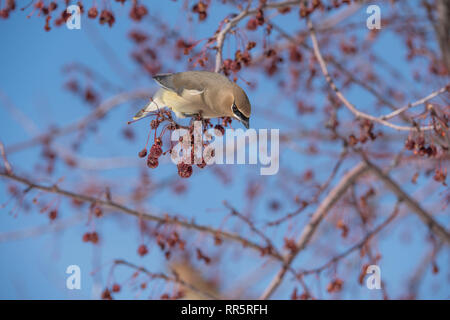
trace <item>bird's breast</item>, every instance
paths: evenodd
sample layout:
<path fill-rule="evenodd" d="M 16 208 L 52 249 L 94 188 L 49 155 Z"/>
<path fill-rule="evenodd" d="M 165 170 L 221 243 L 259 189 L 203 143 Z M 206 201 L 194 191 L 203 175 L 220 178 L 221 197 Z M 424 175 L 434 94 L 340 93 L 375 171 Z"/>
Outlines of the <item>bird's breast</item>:
<path fill-rule="evenodd" d="M 174 92 L 168 90 L 164 90 L 162 94 L 162 99 L 165 105 L 171 109 L 176 112 L 187 114 L 198 114 L 201 112 L 204 118 L 211 118 L 220 117 L 225 115 L 220 114 L 205 101 L 203 94 L 191 95 L 187 95 L 183 94 L 181 96 Z"/>

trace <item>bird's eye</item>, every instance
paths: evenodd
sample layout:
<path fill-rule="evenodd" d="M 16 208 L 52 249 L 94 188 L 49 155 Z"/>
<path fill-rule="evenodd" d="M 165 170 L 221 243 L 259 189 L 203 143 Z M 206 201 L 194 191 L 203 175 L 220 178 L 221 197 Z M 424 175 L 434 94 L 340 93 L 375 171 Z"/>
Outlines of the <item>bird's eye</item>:
<path fill-rule="evenodd" d="M 238 114 L 239 112 L 239 111 L 236 105 L 233 103 L 232 108 L 232 110 L 234 114 Z"/>

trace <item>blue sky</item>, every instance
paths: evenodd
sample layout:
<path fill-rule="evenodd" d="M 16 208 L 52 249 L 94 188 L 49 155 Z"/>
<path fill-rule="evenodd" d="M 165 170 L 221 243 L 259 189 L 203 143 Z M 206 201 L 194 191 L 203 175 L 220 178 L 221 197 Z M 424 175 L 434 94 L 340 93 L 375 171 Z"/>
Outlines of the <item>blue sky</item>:
<path fill-rule="evenodd" d="M 87 114 L 91 109 L 62 87 L 67 79 L 61 69 L 68 63 L 78 62 L 91 67 L 115 84 L 127 90 L 142 88 L 156 89 L 149 77 L 137 76 L 136 66 L 129 57 L 132 45 L 127 36 L 129 29 L 136 27 L 158 32 L 146 22 L 137 25 L 127 18 L 128 5 L 124 11 L 115 3 L 116 23 L 111 29 L 82 17 L 82 30 L 69 30 L 63 27 L 44 32 L 44 20 L 34 16 L 28 19 L 23 12 L 14 12 L 9 20 L 0 20 L 0 96 L 6 96 L 33 124 L 28 126 L 28 133 L 8 108 L 8 102 L 0 98 L 0 139 L 6 146 L 29 139 L 35 130 L 42 131 L 53 125 L 64 126 Z M 114 213 L 98 221 L 95 226 L 101 236 L 102 246 L 95 246 L 81 242 L 81 236 L 92 226 L 87 226 L 87 207 L 75 211 L 66 200 L 50 196 L 49 200 L 60 201 L 60 218 L 69 221 L 70 227 L 58 232 L 46 232 L 40 236 L 0 242 L 0 299 L 96 299 L 107 282 L 110 262 L 114 259 L 122 258 L 155 271 L 165 270 L 166 260 L 151 240 L 146 240 L 151 253 L 142 259 L 136 252 L 140 240 L 137 219 Z M 271 189 L 280 182 L 278 177 L 267 177 L 262 180 L 258 175 L 259 167 L 226 166 L 224 170 L 232 173 L 233 179 L 230 184 L 222 184 L 216 175 L 196 169 L 192 178 L 188 182 L 188 192 L 177 196 L 168 187 L 153 193 L 144 206 L 148 211 L 160 214 L 167 212 L 179 214 L 205 224 L 218 226 L 227 212 L 221 203 L 225 199 L 242 211 L 246 206 L 245 193 L 246 180 L 262 182 L 263 196 L 253 209 L 260 215 L 263 222 L 273 217 L 266 206 L 272 198 Z M 131 184 L 138 180 L 142 170 L 147 170 L 144 162 L 137 159 L 137 153 L 144 145 L 147 133 L 147 122 L 138 122 L 132 126 L 137 138 L 132 142 L 121 139 L 121 130 L 126 127 L 125 122 L 141 107 L 137 103 L 128 103 L 116 109 L 103 120 L 96 133 L 85 139 L 79 155 L 89 159 L 122 158 L 133 165 L 107 170 L 70 171 L 67 166 L 57 165 L 53 179 L 65 176 L 60 186 L 72 189 L 83 182 L 94 181 L 106 181 L 115 193 L 129 193 Z M 401 220 L 408 226 L 419 226 L 420 230 L 404 239 L 407 230 L 397 225 L 382 232 L 390 240 L 381 240 L 379 244 L 383 257 L 381 264 L 382 273 L 393 298 L 402 293 L 408 276 L 414 271 L 415 264 L 430 248 L 422 243 L 426 231 L 414 215 Z M 223 16 L 236 10 L 214 2 L 206 23 L 182 25 L 186 13 L 179 1 L 152 1 L 149 5 L 150 14 L 158 16 L 174 28 L 197 39 L 211 36 Z M 275 101 L 285 117 L 297 117 L 288 100 L 280 99 L 277 87 L 259 74 L 248 72 L 246 80 L 258 80 L 258 90 L 248 91 L 255 111 L 252 125 L 256 128 L 269 128 L 273 125 L 264 118 L 258 107 L 273 107 Z M 29 211 L 14 210 L 14 200 L 0 210 L 0 234 L 49 224 L 47 217 L 34 208 Z M 230 279 L 245 278 L 258 270 L 265 270 L 257 260 L 258 256 L 252 253 L 243 257 L 237 256 L 234 250 L 226 250 L 222 255 L 221 269 Z M 448 251 L 438 255 L 437 262 L 442 272 L 435 277 L 427 272 L 420 290 L 420 296 L 426 298 L 448 298 Z M 388 34 L 377 43 L 376 49 L 408 78 L 411 72 L 403 60 L 405 51 L 399 40 Z M 9 160 L 17 172 L 33 175 L 42 148 L 30 148 L 10 155 Z M 311 158 L 286 150 L 281 161 L 281 174 L 289 169 L 300 175 L 310 164 Z M 82 289 L 70 291 L 65 288 L 66 268 L 72 264 L 79 265 L 82 271 Z M 151 179 L 159 182 L 178 178 L 173 165 L 167 159 L 158 170 L 150 172 Z M 380 294 L 356 285 L 354 274 L 350 288 L 342 297 L 379 298 Z M 305 26 L 294 13 L 279 19 L 279 25 L 288 30 L 296 30 Z M 371 105 L 373 98 L 356 90 L 352 90 L 347 94 L 355 103 Z M 126 289 L 117 298 L 146 298 L 150 294 Z M 328 157 L 314 157 L 315 167 L 329 169 L 332 165 Z M 287 279 L 274 298 L 287 298 L 292 290 Z M 121 64 L 110 63 L 101 52 L 105 44 Z M 9 198 L 5 181 L 0 180 L 0 202 L 5 203 Z M 125 268 L 118 268 L 115 277 L 120 283 L 132 273 Z M 249 291 L 249 296 L 256 294 L 266 286 L 271 277 L 266 278 Z M 361 32 L 365 32 L 365 10 L 361 9 L 352 19 L 362 22 Z M 68 148 L 74 140 L 74 135 L 56 140 L 59 146 Z M 317 266 L 313 253 L 308 250 L 303 257 L 306 265 Z M 385 196 L 382 204 L 388 214 L 394 203 L 393 197 Z M 184 64 L 169 62 L 164 71 L 180 71 Z M 187 234 L 188 241 L 213 241 L 196 234 Z M 398 88 L 406 91 L 415 89 L 411 82 L 398 83 Z M 302 129 L 319 125 L 321 120 L 311 119 Z M 224 53 L 233 52 L 234 41 L 228 41 Z M 274 235 L 278 240 L 289 227 L 285 226 Z M 325 179 L 328 173 L 317 169 L 317 176 Z M 276 123 L 282 132 L 291 126 Z M 439 219 L 448 224 L 448 215 L 441 215 Z M 341 173 L 352 166 L 350 161 L 341 169 Z M 238 227 L 239 223 L 232 222 L 227 226 Z M 296 222 L 301 225 L 306 221 L 304 217 Z M 323 101 L 323 97 L 314 97 L 317 102 Z M 221 284 L 225 288 L 231 285 L 226 282 Z M 294 209 L 289 203 L 285 210 Z M 124 67 L 126 73 L 116 71 Z M 308 144 L 298 143 L 302 149 Z M 159 283 L 154 290 L 164 287 Z"/>

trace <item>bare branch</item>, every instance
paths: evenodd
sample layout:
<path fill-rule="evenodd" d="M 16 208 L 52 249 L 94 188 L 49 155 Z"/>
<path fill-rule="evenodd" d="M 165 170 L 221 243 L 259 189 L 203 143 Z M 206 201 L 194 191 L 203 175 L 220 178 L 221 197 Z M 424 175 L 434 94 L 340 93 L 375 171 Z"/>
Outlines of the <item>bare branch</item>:
<path fill-rule="evenodd" d="M 397 130 L 404 131 L 420 131 L 433 130 L 434 126 L 430 125 L 430 126 L 415 127 L 396 125 L 377 117 L 368 114 L 360 111 L 351 103 L 347 99 L 340 91 L 329 74 L 327 66 L 321 54 L 317 39 L 313 25 L 309 17 L 307 22 L 313 46 L 314 53 L 324 75 L 327 82 L 331 88 L 335 93 L 341 102 L 358 118 L 362 118 L 367 119 Z"/>
<path fill-rule="evenodd" d="M 289 269 L 291 264 L 295 258 L 307 245 L 323 219 L 336 202 L 342 197 L 350 186 L 360 177 L 366 172 L 367 172 L 369 168 L 365 162 L 360 162 L 342 177 L 339 183 L 331 190 L 327 196 L 321 203 L 310 219 L 308 223 L 304 228 L 296 244 L 296 249 L 284 256 L 284 264 L 260 297 L 262 299 L 268 299 L 280 285 L 286 273 Z"/>
<path fill-rule="evenodd" d="M 366 164 L 371 170 L 380 180 L 384 182 L 387 187 L 401 200 L 405 202 L 412 211 L 417 214 L 422 221 L 429 227 L 431 231 L 435 234 L 445 243 L 450 244 L 450 233 L 433 218 L 431 214 L 426 211 L 413 199 L 405 192 L 401 188 L 397 183 L 393 180 L 378 167 L 366 159 Z"/>
<path fill-rule="evenodd" d="M 289 1 L 284 1 L 276 3 L 267 3 L 255 9 L 250 10 L 246 9 L 230 20 L 228 22 L 222 30 L 217 33 L 216 38 L 217 44 L 216 48 L 217 52 L 216 55 L 215 72 L 220 72 L 221 67 L 222 63 L 222 54 L 224 43 L 225 38 L 227 34 L 231 31 L 231 29 L 235 26 L 242 20 L 248 16 L 256 14 L 260 9 L 268 9 L 281 8 L 295 5 L 301 2 L 300 0 L 293 0 Z"/>
<path fill-rule="evenodd" d="M 152 279 L 161 279 L 170 282 L 176 283 L 187 289 L 191 290 L 195 292 L 208 299 L 218 300 L 219 298 L 209 292 L 203 291 L 193 285 L 189 283 L 177 276 L 170 276 L 163 273 L 154 273 L 149 271 L 143 267 L 140 267 L 127 261 L 119 259 L 114 261 L 114 265 L 124 265 L 129 267 L 148 276 Z"/>
<path fill-rule="evenodd" d="M 184 228 L 196 230 L 200 232 L 208 233 L 214 236 L 234 241 L 240 243 L 245 247 L 251 248 L 260 252 L 265 252 L 265 248 L 260 245 L 233 233 L 223 231 L 191 222 L 183 221 L 176 217 L 171 217 L 167 214 L 162 217 L 154 215 L 149 213 L 137 211 L 112 201 L 107 201 L 89 196 L 76 193 L 59 188 L 55 185 L 51 186 L 46 186 L 34 183 L 26 178 L 0 171 L 0 176 L 19 182 L 28 186 L 27 190 L 36 189 L 42 190 L 51 193 L 57 194 L 84 202 L 92 203 L 101 206 L 138 217 L 144 220 L 154 221 L 163 224 L 170 224 L 180 226 Z M 273 252 L 267 252 L 268 255 L 281 261 L 282 257 Z"/>
<path fill-rule="evenodd" d="M 8 162 L 6 154 L 5 149 L 3 142 L 0 141 L 0 154 L 3 159 L 3 163 L 4 163 L 5 170 L 8 174 L 12 174 L 12 168 L 9 162 Z"/>
<path fill-rule="evenodd" d="M 450 90 L 450 84 L 433 92 L 427 96 L 421 99 L 409 104 L 390 113 L 386 115 L 380 117 L 381 120 L 387 120 L 392 118 L 409 109 L 419 105 L 423 104 L 437 96 L 442 93 L 447 92 Z"/>
<path fill-rule="evenodd" d="M 16 152 L 26 148 L 31 147 L 50 139 L 69 134 L 78 130 L 84 129 L 90 123 L 102 117 L 112 109 L 121 104 L 136 99 L 144 99 L 149 97 L 151 90 L 149 89 L 142 89 L 129 92 L 121 93 L 103 102 L 93 111 L 90 114 L 83 118 L 66 126 L 59 128 L 55 128 L 46 133 L 38 135 L 27 141 L 21 142 L 8 147 L 6 151 L 10 153 Z"/>
<path fill-rule="evenodd" d="M 381 223 L 381 224 L 371 231 L 366 234 L 361 241 L 352 246 L 340 254 L 334 257 L 324 264 L 319 267 L 312 269 L 303 271 L 297 274 L 299 276 L 306 275 L 314 273 L 318 273 L 322 271 L 338 261 L 344 258 L 356 250 L 360 249 L 377 234 L 380 232 L 396 218 L 399 212 L 399 202 L 397 202 L 394 207 L 393 211 L 386 220 Z"/>

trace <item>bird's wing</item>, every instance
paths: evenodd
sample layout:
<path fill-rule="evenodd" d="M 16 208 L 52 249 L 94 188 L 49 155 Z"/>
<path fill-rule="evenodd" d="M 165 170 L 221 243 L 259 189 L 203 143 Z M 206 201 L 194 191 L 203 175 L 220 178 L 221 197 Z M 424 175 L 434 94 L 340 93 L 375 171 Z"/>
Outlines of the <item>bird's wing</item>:
<path fill-rule="evenodd" d="M 180 96 L 184 97 L 189 96 L 193 96 L 200 95 L 204 93 L 205 89 L 199 82 L 197 82 L 195 78 L 188 78 L 184 76 L 181 72 L 180 74 L 160 74 L 153 77 L 154 80 L 162 87 L 167 90 L 175 92 Z"/>

